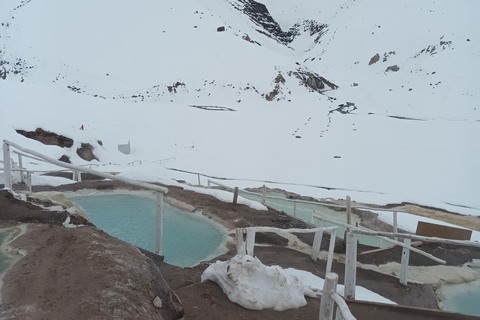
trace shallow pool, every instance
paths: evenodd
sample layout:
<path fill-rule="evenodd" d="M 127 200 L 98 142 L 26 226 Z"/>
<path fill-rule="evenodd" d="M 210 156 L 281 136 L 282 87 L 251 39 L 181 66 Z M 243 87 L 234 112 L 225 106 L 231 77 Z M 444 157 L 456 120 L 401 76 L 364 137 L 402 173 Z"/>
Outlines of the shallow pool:
<path fill-rule="evenodd" d="M 69 200 L 81 207 L 95 225 L 111 235 L 141 248 L 154 252 L 155 248 L 155 234 L 156 200 L 150 197 L 136 194 L 99 194 L 84 196 L 70 196 Z M 183 267 L 193 266 L 204 260 L 222 248 L 225 236 L 225 232 L 215 223 L 203 217 L 199 217 L 164 203 L 164 212 L 163 254 L 167 263 Z"/>
<path fill-rule="evenodd" d="M 313 215 L 313 211 L 315 211 L 319 214 L 334 220 L 345 221 L 345 211 L 340 212 L 327 207 L 320 204 L 297 202 L 295 210 L 293 202 L 285 198 L 285 195 L 277 192 L 267 192 L 267 195 L 278 197 L 276 198 L 266 198 L 266 205 L 279 211 L 281 211 L 293 217 L 295 211 L 297 218 L 309 223 L 314 223 Z M 381 248 L 388 248 L 394 246 L 389 242 L 372 236 L 357 234 L 358 239 L 360 244 Z M 262 195 L 260 194 L 256 195 L 240 191 L 240 195 L 246 198 L 260 202 L 262 201 Z M 343 239 L 346 228 L 338 225 L 337 236 L 338 237 Z M 326 221 L 325 226 L 327 227 L 336 225 Z"/>
<path fill-rule="evenodd" d="M 472 281 L 472 282 L 454 285 L 446 285 L 442 286 L 442 294 L 444 298 L 443 302 L 443 306 L 444 310 L 466 314 L 480 316 L 480 280 Z"/>

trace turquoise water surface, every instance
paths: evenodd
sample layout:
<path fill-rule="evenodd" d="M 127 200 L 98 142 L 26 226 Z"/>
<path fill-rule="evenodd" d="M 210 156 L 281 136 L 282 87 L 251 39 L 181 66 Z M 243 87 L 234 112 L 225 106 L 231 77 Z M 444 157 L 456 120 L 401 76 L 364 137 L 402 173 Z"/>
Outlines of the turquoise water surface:
<path fill-rule="evenodd" d="M 69 200 L 81 207 L 95 225 L 111 235 L 141 248 L 154 252 L 155 246 L 156 200 L 148 197 L 132 194 L 99 194 L 101 195 L 77 196 L 69 197 Z M 164 222 L 163 245 L 163 254 L 167 263 L 183 267 L 194 266 L 215 252 L 224 241 L 224 232 L 213 222 L 186 212 L 164 203 Z"/>
<path fill-rule="evenodd" d="M 443 305 L 444 303 L 444 310 L 466 314 L 480 316 L 480 280 L 472 282 L 454 285 L 446 285 L 442 286 L 442 294 L 444 297 Z"/>

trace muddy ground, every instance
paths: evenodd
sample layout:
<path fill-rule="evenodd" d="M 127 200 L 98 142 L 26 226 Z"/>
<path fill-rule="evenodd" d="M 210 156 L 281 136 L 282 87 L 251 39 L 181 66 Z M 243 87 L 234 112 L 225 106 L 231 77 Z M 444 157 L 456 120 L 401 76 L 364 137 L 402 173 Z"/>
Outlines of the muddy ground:
<path fill-rule="evenodd" d="M 163 263 L 159 256 L 124 243 L 89 225 L 81 228 L 67 229 L 60 226 L 69 213 L 46 211 L 25 202 L 21 202 L 0 191 L 0 228 L 14 224 L 27 224 L 29 231 L 14 242 L 12 246 L 25 249 L 28 253 L 5 274 L 0 309 L 0 319 L 8 319 L 12 312 L 26 311 L 34 304 L 37 316 L 27 317 L 31 319 L 55 318 L 86 319 L 75 314 L 86 312 L 90 318 L 121 318 L 133 301 L 149 312 L 159 312 L 152 305 L 153 298 L 159 294 L 164 301 L 173 301 L 162 316 L 166 319 L 173 319 L 182 313 L 162 279 L 176 292 L 180 299 L 187 319 L 283 319 L 318 318 L 319 299 L 308 299 L 308 305 L 299 309 L 282 312 L 269 310 L 250 311 L 230 302 L 217 285 L 211 282 L 200 283 L 200 275 L 211 262 L 205 262 L 193 268 L 181 268 Z M 170 186 L 168 196 L 189 204 L 228 228 L 255 226 L 272 226 L 282 228 L 308 228 L 305 223 L 274 210 L 257 211 L 246 206 L 221 202 L 214 197 Z M 423 284 L 410 284 L 406 287 L 400 285 L 397 278 L 367 270 L 357 269 L 357 283 L 399 304 L 423 308 L 438 309 L 435 293 L 431 286 Z M 269 247 L 255 246 L 255 254 L 264 264 L 298 268 L 324 277 L 325 261 L 313 262 L 308 255 L 286 247 L 287 239 L 270 233 L 256 238 L 257 243 L 268 244 Z M 447 259 L 450 265 L 460 265 L 480 256 L 480 251 L 453 247 L 424 245 L 421 249 Z M 101 191 L 118 189 L 137 190 L 121 183 L 109 181 L 85 181 L 59 187 L 37 186 L 33 191 L 75 191 L 83 189 L 95 189 Z M 358 261 L 379 264 L 391 261 L 399 262 L 401 257 L 398 247 L 381 252 L 360 256 Z M 409 265 L 430 265 L 423 256 L 411 252 Z M 335 261 L 331 270 L 339 274 L 339 283 L 343 283 L 344 265 Z M 313 234 L 297 234 L 300 240 L 310 246 L 313 241 Z M 336 240 L 335 252 L 342 254 L 345 250 L 342 240 Z M 233 249 L 226 254 L 213 260 L 224 260 L 234 255 Z M 327 249 L 330 236 L 324 235 L 321 248 Z M 150 271 L 139 274 L 128 270 L 131 263 L 133 269 Z M 134 314 L 125 318 L 142 318 L 135 308 Z M 128 258 L 143 261 L 142 265 L 135 267 L 136 263 Z M 359 252 L 373 249 L 365 246 L 359 246 Z M 75 224 L 89 224 L 79 217 Z M 142 314 L 143 319 L 153 318 L 153 314 Z M 119 289 L 114 293 L 108 293 L 109 289 Z M 369 315 L 363 311 L 363 315 L 359 319 Z M 24 299 L 25 292 L 30 292 Z M 161 274 L 154 271 L 160 269 Z"/>

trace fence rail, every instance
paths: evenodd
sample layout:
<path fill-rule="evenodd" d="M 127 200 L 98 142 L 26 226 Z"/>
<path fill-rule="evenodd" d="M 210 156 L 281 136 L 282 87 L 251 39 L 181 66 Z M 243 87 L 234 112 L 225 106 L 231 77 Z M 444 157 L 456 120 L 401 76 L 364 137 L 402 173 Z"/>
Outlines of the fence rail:
<path fill-rule="evenodd" d="M 24 148 L 17 144 L 7 140 L 3 140 L 3 148 L 5 180 L 5 186 L 11 190 L 13 185 L 11 175 L 12 171 L 27 171 L 27 176 L 29 172 L 23 168 L 18 169 L 12 168 L 10 153 L 11 146 L 22 152 L 22 155 L 31 157 L 34 156 L 40 161 L 46 162 L 52 164 L 72 170 L 76 176 L 77 181 L 81 180 L 81 172 L 87 173 L 113 180 L 118 181 L 136 186 L 156 192 L 157 201 L 156 214 L 156 237 L 155 252 L 158 254 L 162 254 L 163 244 L 163 195 L 168 193 L 168 189 L 160 186 L 110 174 L 62 162 L 32 150 Z M 27 177 L 27 181 L 31 179 L 31 176 Z M 30 182 L 30 190 L 31 188 L 31 180 Z"/>

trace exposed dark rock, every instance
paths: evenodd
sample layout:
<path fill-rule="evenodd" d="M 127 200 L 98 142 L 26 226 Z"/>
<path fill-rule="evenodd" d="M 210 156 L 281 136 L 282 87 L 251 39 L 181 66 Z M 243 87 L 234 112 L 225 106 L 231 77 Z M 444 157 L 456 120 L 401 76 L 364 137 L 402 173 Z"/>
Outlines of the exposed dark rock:
<path fill-rule="evenodd" d="M 261 44 L 256 41 L 252 40 L 248 35 L 249 34 L 244 34 L 246 35 L 242 36 L 242 40 L 243 39 L 251 43 L 257 44 L 257 45 L 261 46 Z"/>
<path fill-rule="evenodd" d="M 93 153 L 94 148 L 91 144 L 87 143 L 82 143 L 80 148 L 77 148 L 77 154 L 83 159 L 87 161 L 96 160 L 98 161 L 99 160 Z"/>
<path fill-rule="evenodd" d="M 296 72 L 289 72 L 288 75 L 290 76 L 292 75 L 299 79 L 303 85 L 315 91 L 320 93 L 324 90 L 326 90 L 326 86 L 333 90 L 338 88 L 338 86 L 317 74 L 313 72 L 298 69 Z"/>
<path fill-rule="evenodd" d="M 384 71 L 386 72 L 391 71 L 396 72 L 400 70 L 400 69 L 397 65 L 393 65 L 393 66 L 386 67 L 388 68 Z"/>
<path fill-rule="evenodd" d="M 57 160 L 67 163 L 71 163 L 70 159 L 71 158 L 66 155 L 63 155 Z"/>
<path fill-rule="evenodd" d="M 34 131 L 15 130 L 16 132 L 28 138 L 36 140 L 44 144 L 49 145 L 54 145 L 59 146 L 63 148 L 70 148 L 73 144 L 73 140 L 64 136 L 48 131 L 46 131 L 41 128 L 38 128 Z"/>
<path fill-rule="evenodd" d="M 349 114 L 355 110 L 357 109 L 357 108 L 354 103 L 350 102 L 346 102 L 345 104 L 340 104 L 337 109 L 331 110 L 329 111 L 329 115 L 334 112 L 338 112 L 342 114 Z"/>
<path fill-rule="evenodd" d="M 6 76 L 8 72 L 7 71 L 4 66 L 3 68 L 2 66 L 2 69 L 0 69 L 0 78 L 4 80 L 6 79 Z"/>
<path fill-rule="evenodd" d="M 379 61 L 380 57 L 380 56 L 378 53 L 372 57 L 369 62 L 369 65 L 371 65 Z"/>
<path fill-rule="evenodd" d="M 280 72 L 275 79 L 275 81 L 274 79 L 275 83 L 280 83 L 284 84 L 286 80 L 285 79 Z"/>
<path fill-rule="evenodd" d="M 176 83 L 171 86 L 167 86 L 168 91 L 171 92 L 177 93 L 177 90 L 176 89 L 181 86 L 185 87 L 185 83 L 181 83 L 177 81 Z"/>
<path fill-rule="evenodd" d="M 225 31 L 225 27 L 223 26 L 217 28 L 217 32 L 221 32 Z"/>
<path fill-rule="evenodd" d="M 97 143 L 101 146 L 103 146 L 103 142 L 101 140 L 97 140 Z"/>
<path fill-rule="evenodd" d="M 295 38 L 303 32 L 308 32 L 312 36 L 317 35 L 314 41 L 318 44 L 319 38 L 325 33 L 324 29 L 328 26 L 325 24 L 321 24 L 313 20 L 305 20 L 301 23 L 297 23 L 287 31 L 283 31 L 277 22 L 273 19 L 265 5 L 254 0 L 239 0 L 230 2 L 235 8 L 248 16 L 250 20 L 262 28 L 263 30 L 257 30 L 258 32 L 266 35 L 286 45 L 292 42 Z"/>

